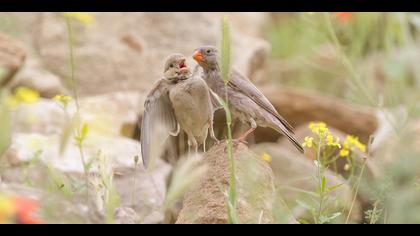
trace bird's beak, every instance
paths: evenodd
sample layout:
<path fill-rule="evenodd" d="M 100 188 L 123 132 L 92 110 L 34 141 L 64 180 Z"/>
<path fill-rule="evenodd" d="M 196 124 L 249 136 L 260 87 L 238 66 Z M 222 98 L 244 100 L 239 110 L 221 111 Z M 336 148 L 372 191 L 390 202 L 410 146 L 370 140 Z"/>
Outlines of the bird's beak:
<path fill-rule="evenodd" d="M 197 61 L 197 62 L 201 62 L 205 59 L 204 58 L 200 51 L 198 50 L 196 50 L 193 55 L 193 59 Z"/>

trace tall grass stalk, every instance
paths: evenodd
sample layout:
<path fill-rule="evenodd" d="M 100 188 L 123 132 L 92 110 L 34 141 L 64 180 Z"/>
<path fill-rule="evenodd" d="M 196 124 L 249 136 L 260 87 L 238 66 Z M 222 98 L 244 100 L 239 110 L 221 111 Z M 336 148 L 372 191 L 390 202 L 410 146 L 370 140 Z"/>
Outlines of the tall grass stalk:
<path fill-rule="evenodd" d="M 338 39 L 332 24 L 330 13 L 324 13 L 325 21 L 326 21 L 327 29 L 334 44 L 339 53 L 339 55 L 347 70 L 349 71 L 351 80 L 351 85 L 355 87 L 361 91 L 363 96 L 366 98 L 371 105 L 377 105 L 377 101 L 373 98 L 361 80 L 360 75 L 357 73 L 349 59 L 344 52 Z"/>
<path fill-rule="evenodd" d="M 228 89 L 230 66 L 230 37 L 229 22 L 227 17 L 222 17 L 222 26 L 221 57 L 221 71 L 225 86 L 225 100 L 223 105 L 225 112 L 226 116 L 227 136 L 227 148 L 230 167 L 229 189 L 228 194 L 228 211 L 229 223 L 238 223 L 236 212 L 237 198 L 236 194 L 236 190 L 235 163 L 233 155 L 232 130 L 231 129 L 232 120 L 231 113 L 229 107 L 228 93 Z"/>
<path fill-rule="evenodd" d="M 317 147 L 317 177 L 319 186 L 319 204 L 317 213 L 317 217 L 315 218 L 315 222 L 318 223 L 319 223 L 321 218 L 323 207 L 324 209 L 323 203 L 324 205 L 324 198 L 325 180 L 324 171 L 322 166 L 321 157 L 321 152 L 322 140 L 320 140 Z"/>
<path fill-rule="evenodd" d="M 85 180 L 86 190 L 86 198 L 88 206 L 89 204 L 89 166 L 86 160 L 84 153 L 83 145 L 83 141 L 87 131 L 87 126 L 82 128 L 81 123 L 80 109 L 79 100 L 79 96 L 77 90 L 77 83 L 75 79 L 75 71 L 74 48 L 74 37 L 73 30 L 71 22 L 71 18 L 65 15 L 65 19 L 67 28 L 68 36 L 69 58 L 69 65 L 71 86 L 76 106 L 76 128 L 75 132 L 76 134 L 76 138 L 80 141 L 78 147 L 83 167 Z"/>
<path fill-rule="evenodd" d="M 362 96 L 367 100 L 369 104 L 378 108 L 384 115 L 387 120 L 392 126 L 394 131 L 398 134 L 398 128 L 393 120 L 383 108 L 382 104 L 373 97 L 371 95 L 365 84 L 362 81 L 360 74 L 357 72 L 352 63 L 342 48 L 335 31 L 332 22 L 331 17 L 329 13 L 324 13 L 324 17 L 327 25 L 327 29 L 330 35 L 342 61 L 347 70 L 349 71 L 350 75 L 348 78 L 350 78 L 350 84 L 353 88 L 358 89 Z"/>
<path fill-rule="evenodd" d="M 348 224 L 349 220 L 357 198 L 360 185 L 367 163 L 368 157 L 369 159 L 371 149 L 371 145 L 374 139 L 373 136 L 370 136 L 368 146 L 368 151 L 365 158 L 363 158 L 363 162 L 361 170 L 357 180 L 355 184 L 355 190 L 354 194 L 349 211 L 346 218 L 346 222 L 344 223 Z"/>

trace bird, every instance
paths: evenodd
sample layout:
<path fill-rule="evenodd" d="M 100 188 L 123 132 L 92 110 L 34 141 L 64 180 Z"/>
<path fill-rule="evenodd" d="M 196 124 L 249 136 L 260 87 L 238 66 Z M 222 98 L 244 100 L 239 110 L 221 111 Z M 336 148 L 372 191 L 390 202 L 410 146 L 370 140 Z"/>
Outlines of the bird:
<path fill-rule="evenodd" d="M 227 96 L 229 108 L 233 119 L 241 122 L 250 124 L 251 128 L 234 141 L 244 142 L 247 136 L 253 132 L 258 126 L 263 127 L 269 127 L 286 136 L 299 152 L 304 153 L 304 150 L 299 141 L 294 136 L 294 128 L 281 116 L 270 102 L 248 78 L 233 68 L 230 69 L 229 76 L 229 80 L 227 84 Z M 194 51 L 193 58 L 203 69 L 203 78 L 212 91 L 225 100 L 225 83 L 222 77 L 222 73 L 218 63 L 219 56 L 217 48 L 213 46 L 202 46 Z"/>
<path fill-rule="evenodd" d="M 186 59 L 182 54 L 174 53 L 167 57 L 164 66 L 164 70 L 163 77 L 156 82 L 148 94 L 144 104 L 144 111 L 141 123 L 141 133 L 140 137 L 141 145 L 141 151 L 144 167 L 148 166 L 151 154 L 151 150 L 155 144 L 159 149 L 164 141 L 169 135 L 176 136 L 183 130 L 187 134 L 189 150 L 191 147 L 198 153 L 198 146 L 202 144 L 205 152 L 205 142 L 209 132 L 211 137 L 215 142 L 219 142 L 214 134 L 213 125 L 213 115 L 216 110 L 220 108 L 220 101 L 216 94 L 212 93 L 204 80 L 201 77 L 197 66 L 192 75 L 186 63 Z"/>

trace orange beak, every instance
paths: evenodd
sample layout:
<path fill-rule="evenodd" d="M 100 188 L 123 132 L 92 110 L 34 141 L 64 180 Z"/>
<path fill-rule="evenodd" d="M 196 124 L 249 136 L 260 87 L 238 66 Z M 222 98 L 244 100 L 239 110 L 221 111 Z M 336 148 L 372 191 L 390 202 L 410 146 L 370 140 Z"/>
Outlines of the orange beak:
<path fill-rule="evenodd" d="M 193 55 L 193 59 L 198 62 L 202 62 L 204 59 L 204 58 L 200 51 L 198 50 L 196 50 Z"/>

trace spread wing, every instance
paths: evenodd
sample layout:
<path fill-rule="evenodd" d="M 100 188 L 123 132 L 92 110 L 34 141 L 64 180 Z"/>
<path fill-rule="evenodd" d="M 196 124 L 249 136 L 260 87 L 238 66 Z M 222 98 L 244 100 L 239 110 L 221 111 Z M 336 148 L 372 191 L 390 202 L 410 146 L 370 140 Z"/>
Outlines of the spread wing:
<path fill-rule="evenodd" d="M 231 71 L 229 85 L 231 88 L 236 90 L 244 94 L 253 100 L 257 104 L 271 114 L 277 118 L 285 127 L 290 133 L 294 133 L 293 127 L 278 113 L 274 107 L 264 95 L 244 76 L 237 71 L 233 69 Z"/>
<path fill-rule="evenodd" d="M 174 111 L 170 102 L 168 92 L 171 86 L 171 85 L 166 79 L 160 79 L 153 87 L 146 99 L 144 106 L 144 112 L 141 125 L 141 137 L 140 137 L 142 157 L 144 166 L 147 167 L 151 156 L 154 149 L 161 150 L 164 142 L 169 135 L 177 135 L 179 132 L 179 125 L 176 119 Z"/>

